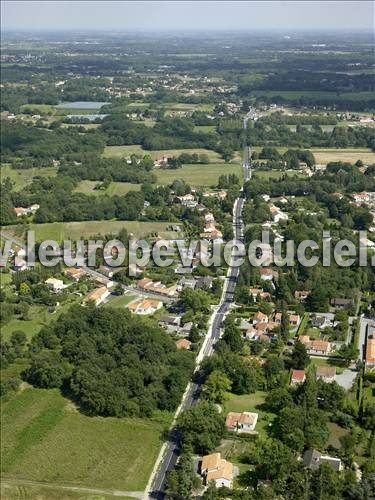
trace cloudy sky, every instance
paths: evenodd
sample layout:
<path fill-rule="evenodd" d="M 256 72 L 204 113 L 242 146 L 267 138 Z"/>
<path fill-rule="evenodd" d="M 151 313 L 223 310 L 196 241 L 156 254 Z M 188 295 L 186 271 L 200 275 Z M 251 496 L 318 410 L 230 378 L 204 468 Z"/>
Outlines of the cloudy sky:
<path fill-rule="evenodd" d="M 370 1 L 278 1 L 205 1 L 201 0 L 189 1 L 152 1 L 148 2 L 138 1 L 58 1 L 31 1 L 3 0 L 1 8 L 2 17 L 1 24 L 3 30 L 72 30 L 76 29 L 127 30 L 131 29 L 142 30 L 161 30 L 244 29 L 347 29 L 371 31 L 374 24 L 374 3 Z"/>

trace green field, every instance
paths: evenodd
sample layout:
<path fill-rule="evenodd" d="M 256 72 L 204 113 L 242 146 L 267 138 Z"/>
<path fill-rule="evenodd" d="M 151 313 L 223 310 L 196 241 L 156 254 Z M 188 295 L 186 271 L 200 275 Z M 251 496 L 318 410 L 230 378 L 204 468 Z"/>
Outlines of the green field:
<path fill-rule="evenodd" d="M 46 177 L 51 177 L 56 175 L 57 171 L 57 167 L 44 167 L 38 168 L 36 167 L 28 169 L 15 169 L 11 168 L 9 164 L 2 164 L 0 173 L 2 182 L 8 176 L 15 184 L 14 191 L 20 191 L 25 187 L 32 182 L 33 178 L 37 176 Z"/>
<path fill-rule="evenodd" d="M 284 172 L 276 170 L 260 171 L 262 170 L 254 170 L 254 178 L 263 179 L 261 180 L 273 179 L 277 179 L 281 178 L 284 174 Z"/>
<path fill-rule="evenodd" d="M 68 486 L 62 485 L 53 486 L 49 484 L 40 483 L 22 480 L 7 479 L 1 482 L 1 499 L 6 500 L 35 499 L 40 500 L 102 500 L 110 498 L 114 498 L 122 500 L 134 500 L 134 497 L 124 496 L 118 493 L 114 494 L 108 493 L 104 490 L 93 490 Z"/>
<path fill-rule="evenodd" d="M 29 340 L 44 326 L 48 324 L 51 320 L 51 314 L 48 312 L 46 307 L 32 305 L 28 315 L 30 319 L 28 320 L 23 320 L 15 318 L 10 319 L 6 324 L 1 327 L 1 331 L 3 336 L 5 340 L 8 340 L 13 332 L 18 330 L 24 332 Z"/>
<path fill-rule="evenodd" d="M 157 176 L 157 184 L 170 184 L 176 179 L 182 179 L 193 186 L 212 186 L 217 185 L 219 176 L 225 174 L 236 174 L 241 180 L 242 176 L 242 166 L 239 164 L 231 163 L 227 164 L 223 163 L 212 163 L 204 165 L 195 164 L 193 165 L 184 165 L 182 168 L 174 170 L 164 169 L 158 169 L 153 171 Z"/>
<path fill-rule="evenodd" d="M 362 160 L 366 164 L 370 164 L 375 163 L 375 152 L 370 151 L 372 149 L 364 148 L 331 149 L 311 148 L 310 151 L 314 154 L 317 164 L 326 164 L 330 162 L 337 161 L 355 163 L 358 159 Z"/>
<path fill-rule="evenodd" d="M 326 164 L 330 162 L 339 161 L 354 163 L 359 159 L 363 161 L 366 164 L 370 164 L 375 163 L 375 153 L 369 148 L 308 148 L 314 155 L 317 164 Z M 281 153 L 285 153 L 286 150 L 294 148 L 282 147 L 275 147 Z M 262 150 L 262 147 L 254 147 L 253 149 L 258 152 Z"/>
<path fill-rule="evenodd" d="M 35 114 L 41 114 L 39 115 L 50 114 L 55 114 L 56 112 L 55 108 L 49 105 L 43 104 L 25 104 L 20 107 L 20 111 L 23 112 L 30 110 L 32 110 L 36 112 Z"/>
<path fill-rule="evenodd" d="M 59 299 L 59 304 L 53 312 L 48 312 L 48 307 L 34 304 L 30 305 L 28 315 L 28 319 L 26 320 L 14 317 L 1 326 L 1 331 L 5 340 L 9 339 L 12 333 L 17 330 L 24 331 L 29 341 L 44 326 L 50 325 L 52 321 L 55 321 L 61 314 L 66 312 L 74 304 L 81 303 L 82 298 L 74 294 L 70 294 Z"/>
<path fill-rule="evenodd" d="M 212 125 L 203 125 L 199 126 L 195 126 L 194 128 L 194 131 L 207 133 L 211 133 L 215 132 L 216 128 L 216 126 Z"/>
<path fill-rule="evenodd" d="M 96 181 L 84 180 L 80 181 L 75 190 L 77 192 L 97 196 L 105 195 L 112 196 L 117 195 L 119 196 L 124 195 L 130 191 L 139 191 L 142 185 L 138 184 L 135 184 L 123 182 L 112 182 L 107 189 L 103 190 L 95 190 L 95 186 L 99 183 Z"/>
<path fill-rule="evenodd" d="M 171 414 L 163 414 L 152 420 L 136 418 L 115 418 L 89 417 L 79 412 L 71 401 L 61 396 L 58 390 L 47 390 L 28 387 L 2 405 L 2 422 L 1 467 L 3 479 L 17 479 L 56 484 L 76 485 L 91 488 L 108 488 L 112 490 L 133 491 L 142 491 L 145 487 L 161 444 L 160 435 L 170 424 Z"/>
<path fill-rule="evenodd" d="M 36 241 L 42 241 L 47 239 L 51 239 L 60 242 L 66 239 L 71 239 L 75 240 L 83 237 L 87 237 L 99 235 L 114 234 L 118 233 L 122 228 L 126 228 L 129 233 L 133 233 L 137 237 L 144 237 L 151 233 L 159 232 L 164 238 L 167 227 L 171 224 L 166 222 L 157 222 L 121 221 L 113 220 L 111 221 L 93 221 L 71 222 L 60 222 L 40 224 L 30 224 L 28 229 L 35 231 Z M 19 226 L 15 225 L 6 227 L 7 231 L 14 234 Z M 172 232 L 168 233 L 171 237 L 175 236 Z"/>
<path fill-rule="evenodd" d="M 374 98 L 372 92 L 343 92 L 338 97 L 336 92 L 322 91 L 290 91 L 256 90 L 252 91 L 252 95 L 257 96 L 264 96 L 271 97 L 278 96 L 282 97 L 286 99 L 298 99 L 301 97 L 317 98 L 322 99 L 326 98 L 328 99 L 343 100 L 347 99 L 352 100 L 371 100 Z"/>

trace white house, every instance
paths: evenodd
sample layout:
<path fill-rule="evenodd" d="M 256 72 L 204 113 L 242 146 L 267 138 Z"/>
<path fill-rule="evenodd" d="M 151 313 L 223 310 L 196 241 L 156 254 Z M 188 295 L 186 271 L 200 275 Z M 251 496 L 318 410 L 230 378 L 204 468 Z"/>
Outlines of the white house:
<path fill-rule="evenodd" d="M 23 258 L 16 256 L 14 260 L 13 269 L 16 271 L 23 271 L 27 269 L 28 269 L 27 263 L 26 262 Z"/>
<path fill-rule="evenodd" d="M 226 429 L 239 433 L 244 433 L 254 431 L 255 429 L 258 418 L 258 414 L 251 412 L 241 412 L 243 413 L 235 412 L 229 412 L 226 418 Z"/>
<path fill-rule="evenodd" d="M 49 289 L 56 293 L 60 292 L 65 286 L 63 281 L 55 278 L 48 278 L 45 282 Z"/>
<path fill-rule="evenodd" d="M 163 303 L 161 301 L 149 299 L 141 299 L 128 304 L 128 309 L 132 312 L 136 314 L 143 315 L 147 315 L 154 314 L 155 312 L 163 307 Z"/>
<path fill-rule="evenodd" d="M 94 289 L 93 291 L 88 294 L 85 300 L 86 302 L 90 300 L 94 301 L 96 306 L 100 305 L 110 294 L 110 291 L 104 286 L 102 286 L 102 287 Z"/>

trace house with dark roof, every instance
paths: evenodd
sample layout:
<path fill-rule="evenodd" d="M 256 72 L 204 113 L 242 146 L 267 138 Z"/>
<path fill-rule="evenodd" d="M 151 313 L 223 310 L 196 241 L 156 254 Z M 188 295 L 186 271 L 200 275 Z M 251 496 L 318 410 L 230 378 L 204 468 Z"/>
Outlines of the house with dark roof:
<path fill-rule="evenodd" d="M 331 300 L 331 306 L 336 308 L 349 310 L 353 308 L 354 306 L 354 301 L 353 299 L 339 298 L 335 298 Z"/>
<path fill-rule="evenodd" d="M 318 451 L 311 448 L 306 451 L 303 456 L 303 465 L 308 468 L 312 470 L 317 470 L 324 463 L 330 466 L 333 470 L 337 471 L 341 471 L 343 467 L 339 458 L 328 456 L 330 455 L 324 455 Z"/>

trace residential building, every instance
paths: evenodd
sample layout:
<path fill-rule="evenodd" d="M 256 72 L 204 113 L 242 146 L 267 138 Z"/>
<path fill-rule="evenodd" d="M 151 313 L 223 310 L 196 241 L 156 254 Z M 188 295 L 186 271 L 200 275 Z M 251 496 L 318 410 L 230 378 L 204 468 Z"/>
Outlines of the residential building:
<path fill-rule="evenodd" d="M 299 325 L 300 321 L 300 316 L 297 314 L 289 314 L 288 318 L 289 320 L 290 325 L 295 327 Z"/>
<path fill-rule="evenodd" d="M 271 204 L 270 206 L 271 218 L 273 222 L 278 223 L 281 221 L 286 220 L 289 218 L 287 214 L 277 207 L 275 205 Z"/>
<path fill-rule="evenodd" d="M 214 279 L 210 276 L 206 276 L 202 277 L 199 277 L 196 281 L 196 288 L 199 289 L 208 289 L 212 288 L 213 280 Z"/>
<path fill-rule="evenodd" d="M 298 339 L 300 342 L 304 344 L 309 354 L 323 355 L 327 355 L 331 352 L 332 348 L 332 344 L 331 343 L 327 341 L 317 340 L 310 340 L 309 336 L 302 335 Z"/>
<path fill-rule="evenodd" d="M 310 291 L 306 291 L 302 290 L 303 291 L 295 291 L 294 293 L 294 297 L 298 300 L 303 301 L 307 299 L 311 292 Z"/>
<path fill-rule="evenodd" d="M 63 281 L 52 277 L 46 280 L 45 283 L 48 287 L 51 290 L 55 293 L 61 292 L 60 291 L 64 288 L 65 288 L 64 283 Z"/>
<path fill-rule="evenodd" d="M 14 259 L 13 269 L 16 271 L 23 271 L 28 269 L 27 263 L 22 257 L 16 256 Z"/>
<path fill-rule="evenodd" d="M 181 322 L 181 316 L 172 316 L 164 315 L 159 318 L 159 325 L 167 328 L 170 327 L 176 328 L 180 326 Z"/>
<path fill-rule="evenodd" d="M 114 269 L 108 266 L 100 265 L 98 269 L 98 272 L 104 275 L 109 278 L 112 278 L 114 274 Z"/>
<path fill-rule="evenodd" d="M 95 282 L 99 285 L 101 286 L 105 286 L 106 288 L 110 288 L 114 286 L 115 283 L 108 278 L 107 278 L 103 276 L 101 277 L 99 277 L 95 278 Z"/>
<path fill-rule="evenodd" d="M 306 451 L 303 456 L 303 464 L 304 466 L 313 470 L 317 470 L 324 463 L 329 465 L 333 470 L 337 471 L 341 471 L 342 467 L 341 460 L 338 458 L 332 457 L 328 455 L 324 455 L 318 451 L 311 448 Z"/>
<path fill-rule="evenodd" d="M 189 340 L 185 339 L 180 339 L 175 342 L 177 349 L 182 349 L 189 350 L 191 346 L 191 342 Z"/>
<path fill-rule="evenodd" d="M 224 486 L 230 488 L 232 487 L 233 481 L 233 464 L 221 458 L 221 453 L 214 453 L 202 457 L 201 468 L 201 474 L 204 480 L 207 485 L 210 481 L 214 481 L 215 485 L 219 488 Z"/>
<path fill-rule="evenodd" d="M 354 301 L 353 299 L 339 298 L 335 298 L 331 300 L 331 305 L 336 308 L 344 309 L 349 310 L 353 308 L 354 306 Z"/>
<path fill-rule="evenodd" d="M 20 216 L 28 215 L 28 210 L 26 208 L 20 207 L 15 207 L 14 210 L 16 214 L 17 217 L 22 217 Z"/>
<path fill-rule="evenodd" d="M 253 319 L 253 323 L 255 324 L 262 323 L 267 324 L 269 320 L 268 316 L 260 311 L 258 311 L 255 315 Z"/>
<path fill-rule="evenodd" d="M 91 300 L 94 301 L 96 306 L 100 305 L 110 294 L 109 290 L 104 286 L 97 288 L 90 292 L 86 297 L 85 302 L 87 302 Z"/>
<path fill-rule="evenodd" d="M 255 429 L 258 418 L 258 414 L 251 412 L 241 412 L 243 413 L 235 412 L 229 412 L 226 418 L 226 425 L 227 429 L 239 433 L 253 432 Z"/>
<path fill-rule="evenodd" d="M 304 382 L 306 378 L 305 372 L 304 370 L 300 370 L 294 369 L 292 372 L 291 378 L 290 385 L 296 385 L 300 384 Z"/>
<path fill-rule="evenodd" d="M 206 231 L 200 234 L 200 237 L 207 240 L 212 241 L 216 240 L 223 241 L 223 235 L 221 231 L 217 229 L 213 229 L 213 230 L 208 232 Z"/>
<path fill-rule="evenodd" d="M 204 218 L 206 223 L 211 223 L 215 222 L 214 215 L 210 212 L 209 212 L 205 214 Z"/>
<path fill-rule="evenodd" d="M 165 285 L 160 282 L 154 282 L 149 278 L 143 278 L 137 282 L 137 286 L 142 290 L 167 296 L 168 297 L 175 297 L 177 294 L 177 286 L 175 285 L 170 287 L 166 287 Z"/>
<path fill-rule="evenodd" d="M 278 278 L 278 272 L 273 270 L 269 268 L 264 268 L 260 269 L 260 276 L 262 280 L 267 281 L 277 280 Z"/>
<path fill-rule="evenodd" d="M 336 368 L 333 366 L 322 366 L 318 365 L 316 368 L 316 376 L 318 379 L 322 379 L 324 382 L 329 383 L 333 382 L 335 380 L 336 372 Z"/>
<path fill-rule="evenodd" d="M 25 215 L 34 214 L 40 207 L 40 205 L 38 204 L 32 204 L 32 205 L 26 208 L 22 207 L 15 207 L 14 210 L 18 218 L 19 217 Z"/>
<path fill-rule="evenodd" d="M 269 292 L 265 292 L 263 289 L 259 288 L 250 288 L 249 291 L 249 293 L 252 297 L 255 303 L 258 297 L 262 300 L 264 300 L 270 298 L 270 294 Z"/>
<path fill-rule="evenodd" d="M 163 307 L 163 303 L 161 301 L 149 299 L 141 299 L 135 301 L 128 304 L 127 307 L 130 311 L 136 314 L 143 315 L 147 315 L 154 314 L 155 312 Z"/>
<path fill-rule="evenodd" d="M 332 321 L 325 315 L 321 315 L 315 314 L 317 315 L 313 315 L 310 321 L 311 326 L 315 328 L 317 328 L 324 329 L 324 328 L 332 326 Z"/>
<path fill-rule="evenodd" d="M 181 289 L 188 288 L 195 289 L 195 288 L 197 284 L 197 280 L 194 278 L 188 278 L 184 276 L 185 277 L 181 278 L 178 284 Z"/>
<path fill-rule="evenodd" d="M 366 345 L 365 362 L 365 367 L 367 368 L 371 368 L 375 367 L 375 338 L 373 334 L 372 334 L 367 337 Z"/>
<path fill-rule="evenodd" d="M 65 270 L 65 273 L 68 277 L 69 278 L 77 282 L 86 274 L 84 270 L 77 268 L 69 268 Z"/>
<path fill-rule="evenodd" d="M 248 340 L 254 340 L 258 337 L 259 333 L 257 329 L 252 326 L 249 326 L 244 332 L 243 336 Z"/>

